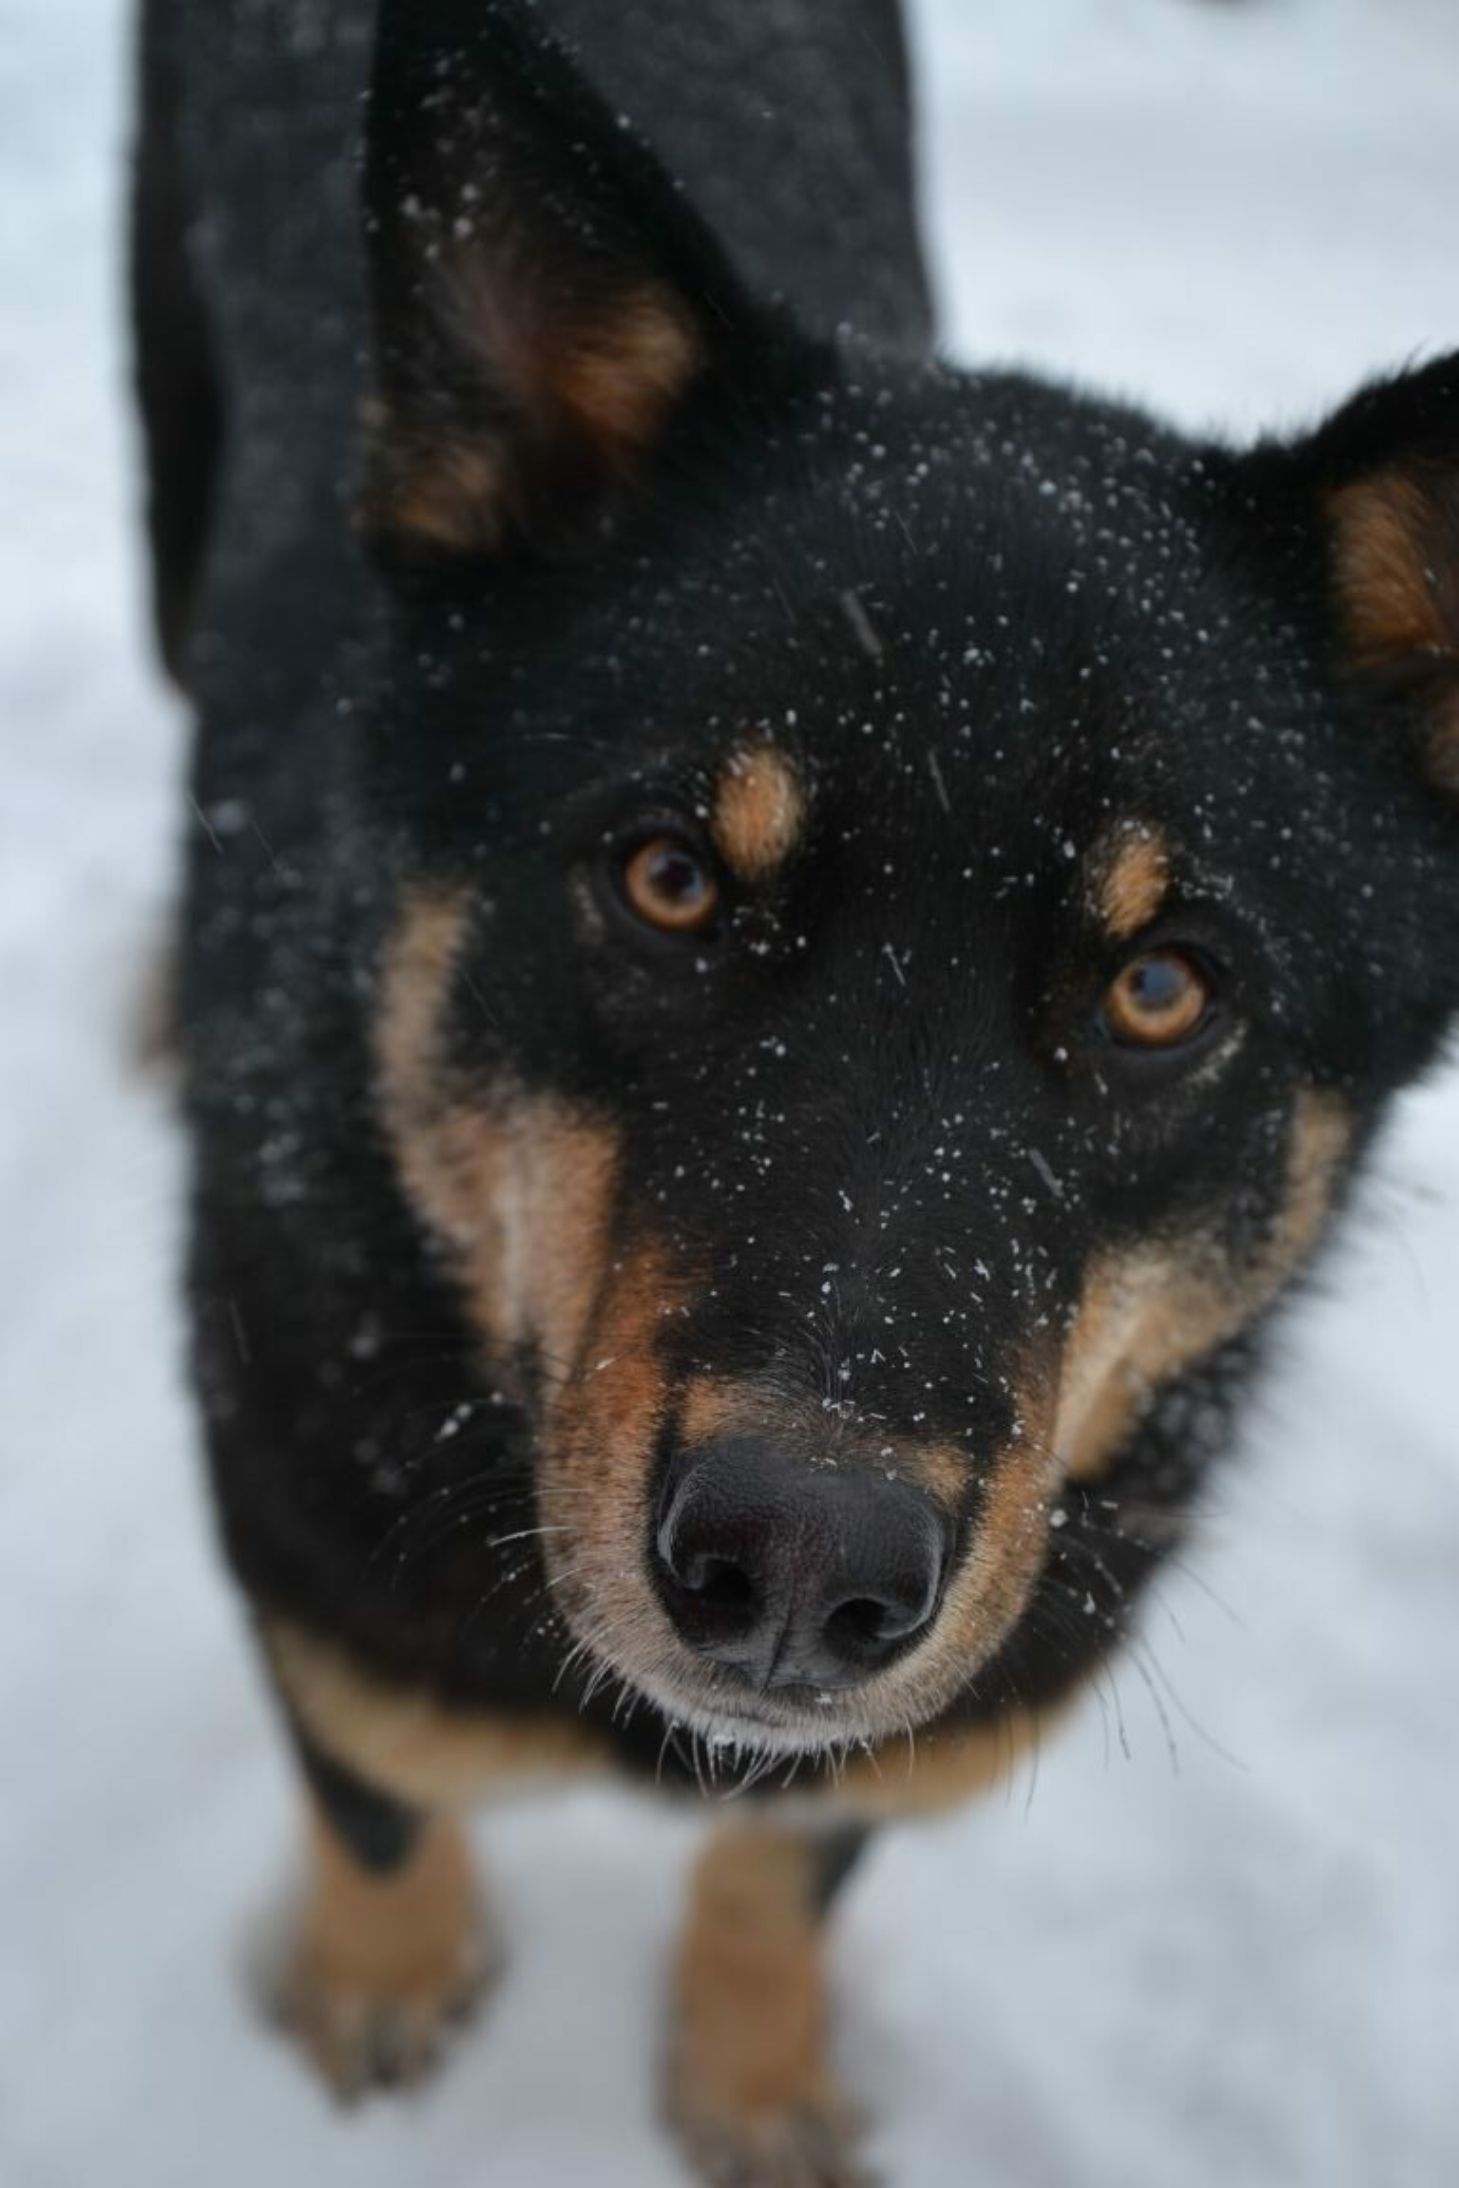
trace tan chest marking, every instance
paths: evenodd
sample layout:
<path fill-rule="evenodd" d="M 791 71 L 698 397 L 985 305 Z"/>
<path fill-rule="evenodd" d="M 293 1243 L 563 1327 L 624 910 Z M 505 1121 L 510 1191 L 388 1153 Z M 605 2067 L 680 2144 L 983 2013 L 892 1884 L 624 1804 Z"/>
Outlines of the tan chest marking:
<path fill-rule="evenodd" d="M 605 1741 L 569 1717 L 516 1715 L 449 1707 L 425 1690 L 393 1687 L 355 1666 L 343 1651 L 285 1620 L 265 1619 L 264 1640 L 275 1675 L 306 1732 L 324 1752 L 372 1785 L 418 1807 L 464 1809 L 509 1786 L 600 1774 L 611 1766 Z"/>

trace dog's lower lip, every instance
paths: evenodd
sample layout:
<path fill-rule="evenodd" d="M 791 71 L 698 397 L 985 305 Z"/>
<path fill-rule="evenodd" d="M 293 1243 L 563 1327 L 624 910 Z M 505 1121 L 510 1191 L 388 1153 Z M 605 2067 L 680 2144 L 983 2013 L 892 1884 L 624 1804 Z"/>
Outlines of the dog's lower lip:
<path fill-rule="evenodd" d="M 701 1736 L 715 1746 L 753 1745 L 770 1739 L 788 1754 L 813 1754 L 837 1739 L 836 1725 L 828 1710 L 814 1712 L 806 1708 L 788 1709 L 782 1716 L 743 1708 L 718 1706 L 707 1712 L 701 1708 L 689 1711 L 687 1721 L 698 1725 Z"/>

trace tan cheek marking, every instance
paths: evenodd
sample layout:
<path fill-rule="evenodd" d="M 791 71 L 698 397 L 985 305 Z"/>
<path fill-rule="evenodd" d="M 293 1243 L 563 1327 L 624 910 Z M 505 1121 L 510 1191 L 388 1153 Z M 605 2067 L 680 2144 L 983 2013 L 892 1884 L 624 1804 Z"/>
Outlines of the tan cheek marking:
<path fill-rule="evenodd" d="M 1093 910 L 1108 938 L 1124 942 L 1150 925 L 1160 912 L 1170 885 L 1169 851 L 1159 832 L 1141 823 L 1129 823 L 1117 828 L 1095 853 L 1091 871 L 1091 897 Z"/>
<path fill-rule="evenodd" d="M 1051 1444 L 1052 1394 L 1048 1372 L 1031 1368 L 1016 1395 L 1019 1432 L 992 1461 L 981 1510 L 967 1550 L 953 1574 L 929 1637 L 906 1660 L 883 1675 L 888 1697 L 895 1695 L 896 1721 L 926 1722 L 946 1708 L 978 1664 L 987 1661 L 1012 1629 L 1026 1605 L 1043 1565 L 1050 1505 L 1061 1475 Z"/>
<path fill-rule="evenodd" d="M 763 745 L 735 755 L 719 778 L 713 806 L 712 831 L 717 846 L 730 868 L 743 879 L 753 881 L 767 876 L 787 858 L 797 842 L 804 815 L 804 797 L 788 759 L 772 747 Z"/>
<path fill-rule="evenodd" d="M 287 1620 L 265 1617 L 262 1630 L 272 1669 L 302 1725 L 322 1750 L 378 1788 L 424 1808 L 464 1808 L 507 1783 L 598 1774 L 609 1766 L 608 1752 L 601 1739 L 569 1717 L 523 1717 L 447 1707 L 425 1690 L 394 1686 L 357 1667 L 343 1650 Z"/>
<path fill-rule="evenodd" d="M 1289 1150 L 1287 1187 L 1283 1210 L 1254 1264 L 1234 1272 L 1210 1256 L 1153 1249 L 1099 1265 L 1092 1273 L 1066 1349 L 1053 1440 L 1069 1479 L 1087 1482 L 1102 1479 L 1158 1387 L 1234 1336 L 1266 1306 L 1316 1245 L 1351 1134 L 1350 1119 L 1334 1097 L 1308 1091 L 1299 1102 Z"/>
<path fill-rule="evenodd" d="M 661 1347 L 665 1320 L 674 1313 L 681 1291 L 657 1245 L 646 1244 L 625 1257 L 607 1278 L 579 1377 L 562 1390 L 548 1414 L 538 1466 L 538 1490 L 550 1560 L 561 1544 L 567 1570 L 562 1599 L 582 1625 L 595 1626 L 608 1604 L 615 1628 L 615 1653 L 661 1646 L 662 1617 L 648 1584 L 644 1556 L 649 1524 L 649 1484 L 658 1435 L 670 1398 Z"/>
<path fill-rule="evenodd" d="M 422 896 L 408 904 L 386 964 L 377 1040 L 384 1119 L 410 1198 L 457 1258 L 472 1318 L 488 1348 L 501 1352 L 528 1338 L 542 1351 L 547 1388 L 537 1471 L 549 1564 L 563 1568 L 557 1599 L 583 1631 L 597 1632 L 609 1612 L 619 1652 L 632 1636 L 657 1659 L 664 1647 L 663 1622 L 643 1568 L 649 1474 L 668 1396 L 661 1352 L 664 1319 L 679 1306 L 682 1290 L 658 1244 L 643 1244 L 613 1261 L 618 1163 L 614 1135 L 549 1100 L 497 1099 L 488 1107 L 465 1099 L 443 1060 L 438 1028 L 465 925 L 461 902 Z"/>
<path fill-rule="evenodd" d="M 528 1341 L 540 1348 L 549 1381 L 565 1376 L 581 1345 L 608 1254 L 617 1172 L 616 1138 L 610 1128 L 577 1114 L 552 1097 L 472 1096 L 456 1084 L 441 1053 L 440 1022 L 465 929 L 465 898 L 422 893 L 409 899 L 385 963 L 376 1041 L 383 1114 L 402 1178 L 417 1211 L 451 1247 L 462 1271 L 474 1321 L 489 1348 L 500 1350 Z"/>
<path fill-rule="evenodd" d="M 755 2163 L 755 2178 L 791 2178 L 775 2161 L 794 2159 L 794 2138 L 813 2129 L 834 2134 L 838 2109 L 827 2060 L 828 2007 L 811 1849 L 793 1832 L 751 1826 L 717 1831 L 697 1865 L 674 1978 L 667 2095 L 670 2118 L 693 2152 L 707 2160 Z M 814 2177 L 796 2167 L 796 2180 Z"/>
<path fill-rule="evenodd" d="M 1094 1272 L 1056 1379 L 1030 1361 L 1017 1399 L 1021 1434 L 995 1461 L 977 1528 L 928 1641 L 910 1661 L 900 1690 L 914 1717 L 945 1706 L 950 1683 L 990 1656 L 1023 1614 L 1046 1555 L 1049 1507 L 1064 1479 L 1096 1480 L 1114 1459 L 1156 1387 L 1231 1337 L 1268 1303 L 1317 1242 L 1352 1129 L 1345 1111 L 1332 1097 L 1309 1091 L 1298 1104 L 1290 1146 L 1285 1204 L 1255 1264 L 1235 1273 L 1210 1260 L 1152 1251 Z"/>

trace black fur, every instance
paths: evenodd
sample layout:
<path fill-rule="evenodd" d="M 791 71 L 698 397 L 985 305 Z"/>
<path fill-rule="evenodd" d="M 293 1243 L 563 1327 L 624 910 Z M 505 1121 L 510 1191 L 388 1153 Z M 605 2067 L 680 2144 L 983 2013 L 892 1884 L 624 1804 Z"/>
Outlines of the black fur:
<path fill-rule="evenodd" d="M 371 1785 L 333 1758 L 296 1725 L 292 1726 L 295 1747 L 305 1777 L 319 1807 L 333 1830 L 365 1871 L 384 1878 L 406 1866 L 419 1842 L 422 1821 L 418 1812 Z"/>

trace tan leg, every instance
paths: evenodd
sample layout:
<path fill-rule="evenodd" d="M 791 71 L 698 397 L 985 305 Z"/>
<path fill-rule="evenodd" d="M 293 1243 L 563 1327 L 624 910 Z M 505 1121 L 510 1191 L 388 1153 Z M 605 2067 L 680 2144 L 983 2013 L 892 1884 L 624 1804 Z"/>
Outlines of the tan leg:
<path fill-rule="evenodd" d="M 864 2188 L 867 2178 L 851 2159 L 851 2122 L 833 2081 L 827 2055 L 828 2009 L 822 1953 L 823 1863 L 815 1841 L 796 1832 L 752 1825 L 724 1830 L 712 1838 L 695 1872 L 689 1914 L 675 1972 L 668 2060 L 667 2110 L 702 2178 L 732 2188 Z"/>
<path fill-rule="evenodd" d="M 358 2097 L 370 2084 L 413 2081 L 431 2065 L 449 2027 L 473 2002 L 487 1973 L 470 1855 L 460 1823 L 443 1815 L 424 1818 L 405 1857 L 386 1870 L 364 1867 L 320 1812 L 311 1815 L 310 1878 L 280 1996 L 281 2015 L 341 2097 Z"/>

